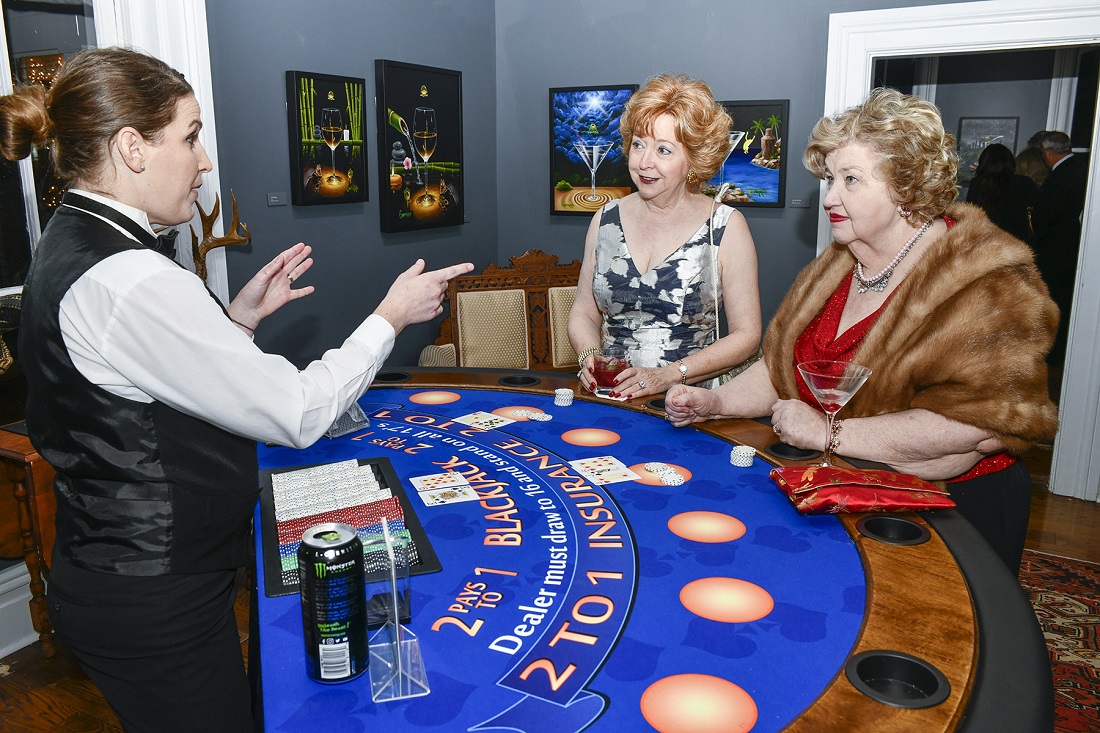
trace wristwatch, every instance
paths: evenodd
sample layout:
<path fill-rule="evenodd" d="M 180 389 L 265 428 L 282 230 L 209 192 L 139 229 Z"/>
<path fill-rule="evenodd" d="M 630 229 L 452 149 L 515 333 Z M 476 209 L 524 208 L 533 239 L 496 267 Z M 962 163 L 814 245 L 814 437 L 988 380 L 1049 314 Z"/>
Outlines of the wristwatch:
<path fill-rule="evenodd" d="M 688 373 L 688 369 L 682 360 L 678 360 L 677 367 L 680 373 L 680 383 L 686 385 L 686 381 Z"/>

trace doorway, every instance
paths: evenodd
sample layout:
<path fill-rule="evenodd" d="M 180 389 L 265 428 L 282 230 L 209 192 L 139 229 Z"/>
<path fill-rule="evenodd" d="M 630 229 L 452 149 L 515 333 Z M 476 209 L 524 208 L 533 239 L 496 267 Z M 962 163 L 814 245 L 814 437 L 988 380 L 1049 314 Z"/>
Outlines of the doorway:
<path fill-rule="evenodd" d="M 824 112 L 831 113 L 859 103 L 871 88 L 875 60 L 879 58 L 934 56 L 1015 49 L 1097 45 L 1100 41 L 1100 6 L 1092 0 L 1064 0 L 1055 7 L 1039 7 L 1029 0 L 993 0 L 989 1 L 833 14 L 830 21 Z M 1055 441 L 1051 471 L 1051 490 L 1057 494 L 1100 501 L 1100 381 L 1092 378 L 1092 365 L 1100 353 L 1100 336 L 1095 325 L 1100 322 L 1100 289 L 1083 289 L 1080 284 L 1100 278 L 1100 220 L 1089 211 L 1100 212 L 1100 166 L 1092 165 L 1082 230 L 1077 285 L 1071 318 L 1060 409 L 1061 427 Z M 828 246 L 830 235 L 829 221 L 823 214 L 819 217 L 818 250 Z M 1088 148 L 1097 150 L 1097 128 L 1094 111 L 1093 138 Z"/>

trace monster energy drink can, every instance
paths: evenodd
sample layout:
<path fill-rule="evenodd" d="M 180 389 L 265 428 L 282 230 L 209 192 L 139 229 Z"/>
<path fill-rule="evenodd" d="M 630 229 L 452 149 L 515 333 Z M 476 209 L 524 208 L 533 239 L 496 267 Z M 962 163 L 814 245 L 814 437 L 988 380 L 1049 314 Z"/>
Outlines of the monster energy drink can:
<path fill-rule="evenodd" d="M 304 533 L 298 552 L 298 561 L 307 671 L 312 680 L 324 683 L 339 683 L 353 679 L 368 669 L 367 617 L 365 594 L 363 546 L 353 527 L 338 522 L 315 525 Z"/>

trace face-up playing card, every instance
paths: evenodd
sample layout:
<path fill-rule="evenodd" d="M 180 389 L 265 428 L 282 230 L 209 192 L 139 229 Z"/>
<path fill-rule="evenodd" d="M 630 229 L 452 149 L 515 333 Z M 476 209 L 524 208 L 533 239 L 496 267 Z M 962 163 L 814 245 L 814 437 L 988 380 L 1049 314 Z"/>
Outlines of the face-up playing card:
<path fill-rule="evenodd" d="M 426 506 L 435 506 L 479 500 L 479 498 L 475 491 L 467 485 L 459 485 L 441 489 L 424 491 L 418 492 L 418 495 Z"/>
<path fill-rule="evenodd" d="M 469 486 L 468 480 L 462 475 L 454 471 L 450 472 L 414 477 L 410 479 L 417 491 L 426 491 L 437 490 L 459 486 Z"/>
<path fill-rule="evenodd" d="M 489 430 L 501 427 L 516 422 L 516 420 L 482 411 L 478 411 L 469 414 L 454 418 L 454 421 L 469 425 L 476 428 L 484 430 Z"/>
<path fill-rule="evenodd" d="M 570 465 L 593 484 L 602 485 L 638 479 L 640 477 L 618 459 L 612 456 L 602 456 L 571 461 Z"/>

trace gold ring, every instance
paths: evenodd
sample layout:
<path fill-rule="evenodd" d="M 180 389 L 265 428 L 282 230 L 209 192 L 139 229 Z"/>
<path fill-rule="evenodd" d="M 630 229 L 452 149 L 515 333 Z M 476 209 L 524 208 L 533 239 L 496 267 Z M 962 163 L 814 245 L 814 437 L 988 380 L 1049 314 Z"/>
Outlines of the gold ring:
<path fill-rule="evenodd" d="M 772 427 L 774 432 L 777 436 L 781 436 L 781 429 L 779 425 L 774 423 Z"/>

